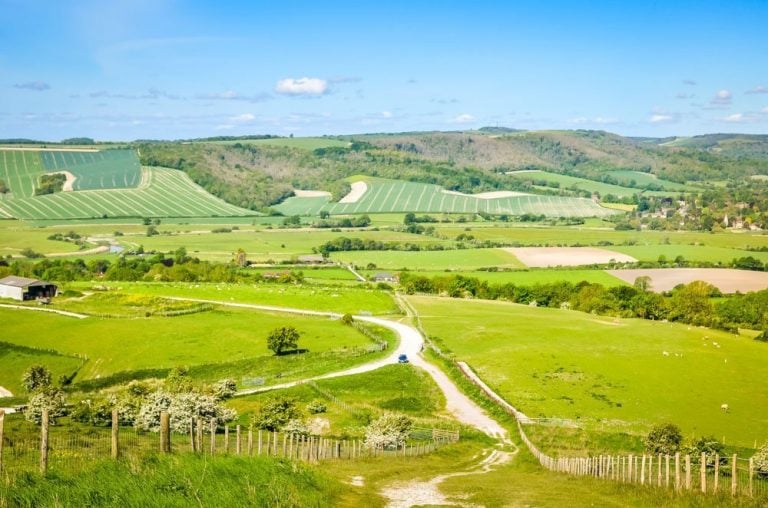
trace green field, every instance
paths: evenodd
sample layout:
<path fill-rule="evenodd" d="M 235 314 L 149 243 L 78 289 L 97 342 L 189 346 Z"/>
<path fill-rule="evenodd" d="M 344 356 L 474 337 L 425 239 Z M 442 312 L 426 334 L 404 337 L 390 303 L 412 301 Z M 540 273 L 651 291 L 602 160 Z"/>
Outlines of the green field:
<path fill-rule="evenodd" d="M 332 253 L 331 259 L 353 264 L 360 267 L 365 267 L 371 262 L 378 268 L 394 269 L 427 270 L 454 269 L 459 270 L 471 270 L 484 267 L 496 266 L 506 268 L 525 268 L 515 256 L 501 249 L 455 249 L 440 251 L 366 251 L 336 252 Z"/>
<path fill-rule="evenodd" d="M 608 216 L 617 212 L 603 208 L 588 199 L 527 194 L 518 196 L 483 199 L 471 195 L 449 192 L 436 185 L 381 179 L 364 178 L 368 189 L 356 203 L 327 203 L 324 207 L 319 207 L 321 200 L 326 198 L 308 198 L 292 197 L 273 208 L 287 215 L 314 215 L 323 209 L 334 215 L 373 213 L 415 212 L 420 213 L 471 213 L 484 212 L 498 215 L 502 214 L 521 215 L 527 213 L 559 217 Z"/>
<path fill-rule="evenodd" d="M 73 190 L 89 190 L 135 188 L 140 184 L 142 177 L 141 167 L 136 152 L 132 150 L 105 150 L 92 152 L 80 151 L 43 151 L 39 152 L 44 167 L 47 172 L 69 171 L 76 179 L 72 184 Z"/>
<path fill-rule="evenodd" d="M 0 150 L 0 179 L 4 180 L 10 189 L 10 196 L 0 197 L 0 215 L 11 216 L 7 211 L 3 210 L 2 203 L 11 198 L 28 198 L 33 196 L 39 177 L 44 171 L 40 157 L 38 153 L 33 151 L 5 150 Z"/>
<path fill-rule="evenodd" d="M 705 245 L 694 246 L 690 245 L 639 245 L 635 246 L 621 246 L 611 247 L 612 250 L 630 255 L 641 261 L 657 261 L 661 255 L 671 262 L 678 256 L 682 256 L 685 260 L 692 261 L 720 263 L 730 263 L 733 259 L 751 256 L 764 262 L 768 261 L 768 252 L 758 252 Z"/>
<path fill-rule="evenodd" d="M 673 195 L 673 193 L 660 191 L 643 191 L 639 189 L 610 184 L 562 174 L 537 170 L 513 172 L 509 173 L 512 177 L 524 180 L 541 180 L 558 183 L 560 188 L 565 189 L 577 189 L 599 194 L 602 196 L 609 194 L 620 197 L 630 196 L 642 192 L 649 195 Z"/>
<path fill-rule="evenodd" d="M 166 368 L 182 365 L 214 364 L 272 355 L 266 347 L 266 336 L 273 328 L 289 325 L 296 327 L 302 335 L 300 346 L 317 353 L 328 351 L 368 347 L 372 343 L 354 329 L 328 319 L 228 308 L 181 316 L 138 319 L 87 318 L 82 320 L 53 314 L 4 309 L 0 309 L 5 341 L 14 344 L 44 349 L 52 349 L 68 355 L 81 355 L 89 358 L 77 380 L 87 380 L 130 370 Z M 17 373 L 7 373 L 4 368 L 0 375 L 0 385 L 13 382 Z"/>
<path fill-rule="evenodd" d="M 26 347 L 19 347 L 9 342 L 0 342 L 0 385 L 10 391 L 16 396 L 26 395 L 21 383 L 22 374 L 31 365 L 44 365 L 49 368 L 54 380 L 64 375 L 71 376 L 82 365 L 83 361 L 77 357 L 63 355 L 48 351 Z"/>
<path fill-rule="evenodd" d="M 304 286 L 300 285 L 274 284 L 151 283 L 116 282 L 109 284 L 124 293 L 154 296 L 168 296 L 278 306 L 342 313 L 370 313 L 378 315 L 395 314 L 401 313 L 389 293 L 362 287 Z M 90 288 L 93 283 L 71 283 L 72 287 L 83 290 Z"/>
<path fill-rule="evenodd" d="M 519 243 L 521 245 L 554 246 L 595 245 L 608 242 L 615 246 L 652 246 L 669 244 L 674 245 L 702 245 L 732 249 L 745 249 L 749 246 L 754 247 L 768 246 L 768 236 L 760 233 L 739 233 L 729 232 L 713 233 L 682 231 L 616 231 L 612 228 L 607 228 L 576 226 L 563 227 L 523 226 L 516 224 L 436 224 L 438 233 L 449 238 L 454 238 L 461 234 L 471 235 L 480 240 L 489 240 Z"/>
<path fill-rule="evenodd" d="M 764 441 L 768 435 L 768 386 L 759 382 L 768 372 L 765 360 L 766 344 L 723 332 L 668 323 L 628 319 L 618 320 L 558 309 L 535 308 L 507 303 L 459 300 L 424 297 L 408 297 L 420 313 L 425 330 L 459 359 L 467 361 L 485 381 L 516 407 L 531 417 L 556 417 L 576 420 L 593 428 L 645 433 L 652 423 L 671 422 L 680 425 L 686 436 L 714 435 L 727 443 L 748 446 Z M 724 403 L 730 404 L 730 412 L 724 413 L 719 407 Z"/>
<path fill-rule="evenodd" d="M 7 199 L 0 201 L 0 214 L 27 220 L 93 218 L 116 217 L 190 217 L 213 216 L 240 216 L 259 215 L 255 212 L 239 208 L 213 196 L 198 186 L 184 173 L 176 170 L 163 168 L 142 168 L 142 183 L 136 189 L 109 189 L 94 191 L 59 192 L 54 194 L 32 197 Z"/>
<path fill-rule="evenodd" d="M 693 190 L 690 186 L 666 180 L 660 179 L 653 174 L 636 171 L 626 170 L 613 170 L 606 173 L 615 178 L 623 185 L 626 185 L 633 181 L 640 187 L 650 184 L 661 186 L 664 190 L 669 191 L 687 192 Z"/>

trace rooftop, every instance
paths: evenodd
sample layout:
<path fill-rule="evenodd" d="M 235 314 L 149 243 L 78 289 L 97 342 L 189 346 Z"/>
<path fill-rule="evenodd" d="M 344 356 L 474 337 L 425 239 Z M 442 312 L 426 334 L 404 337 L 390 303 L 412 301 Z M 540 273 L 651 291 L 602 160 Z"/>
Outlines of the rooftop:
<path fill-rule="evenodd" d="M 51 284 L 48 282 L 24 277 L 16 276 L 7 276 L 7 277 L 0 279 L 0 285 L 3 285 L 17 287 L 26 287 L 38 285 L 46 285 Z"/>

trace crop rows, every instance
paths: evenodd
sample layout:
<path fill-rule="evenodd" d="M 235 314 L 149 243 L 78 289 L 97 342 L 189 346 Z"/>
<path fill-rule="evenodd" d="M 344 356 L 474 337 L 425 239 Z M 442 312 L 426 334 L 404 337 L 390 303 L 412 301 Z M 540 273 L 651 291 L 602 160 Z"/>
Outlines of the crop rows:
<path fill-rule="evenodd" d="M 73 186 L 73 190 L 84 190 L 134 188 L 139 185 L 141 178 L 141 167 L 137 156 L 134 150 L 106 150 L 95 152 L 51 151 L 40 152 L 43 166 L 47 172 L 68 171 L 76 177 Z"/>
<path fill-rule="evenodd" d="M 10 189 L 13 197 L 30 197 L 34 195 L 34 190 L 37 185 L 38 178 L 44 171 L 40 157 L 37 152 L 10 150 L 0 150 L 0 179 L 4 180 L 6 184 Z"/>
<path fill-rule="evenodd" d="M 117 217 L 195 217 L 256 215 L 256 213 L 230 204 L 213 196 L 197 185 L 184 173 L 173 169 L 157 168 L 143 168 L 143 180 L 139 187 L 134 189 L 112 189 L 93 191 L 62 192 L 49 195 L 27 198 L 7 199 L 0 201 L 0 215 L 29 220 Z"/>
<path fill-rule="evenodd" d="M 507 214 L 513 215 L 532 214 L 560 217 L 607 216 L 616 212 L 601 207 L 588 199 L 556 196 L 526 195 L 488 199 L 484 199 L 462 194 L 445 192 L 440 186 L 409 182 L 385 181 L 368 182 L 368 190 L 356 203 L 329 203 L 322 205 L 323 198 L 292 198 L 276 208 L 284 214 L 315 215 L 324 209 L 332 214 L 351 214 L 405 212 L 430 213 L 470 213 L 485 212 L 496 215 Z"/>

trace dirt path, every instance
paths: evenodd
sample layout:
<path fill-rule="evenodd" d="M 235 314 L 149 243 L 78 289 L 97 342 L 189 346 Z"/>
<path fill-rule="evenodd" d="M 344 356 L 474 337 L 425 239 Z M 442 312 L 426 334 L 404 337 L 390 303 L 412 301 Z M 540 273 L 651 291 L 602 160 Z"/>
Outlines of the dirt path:
<path fill-rule="evenodd" d="M 16 305 L 8 304 L 0 304 L 0 308 L 6 308 L 18 310 L 23 310 L 32 311 L 53 313 L 69 317 L 72 317 L 80 319 L 84 319 L 88 317 L 87 315 L 66 311 L 54 309 L 38 307 L 32 307 Z"/>
<path fill-rule="evenodd" d="M 510 452 L 495 449 L 485 451 L 485 457 L 477 464 L 468 470 L 439 475 L 429 480 L 421 480 L 401 481 L 393 483 L 381 491 L 382 496 L 388 499 L 388 508 L 409 508 L 415 505 L 420 506 L 426 506 L 461 505 L 465 496 L 457 497 L 446 496 L 439 489 L 439 485 L 448 479 L 453 478 L 487 473 L 500 466 L 510 462 L 518 450 Z"/>
<path fill-rule="evenodd" d="M 11 392 L 2 386 L 0 386 L 0 398 L 5 397 L 13 397 L 13 396 L 12 392 Z"/>

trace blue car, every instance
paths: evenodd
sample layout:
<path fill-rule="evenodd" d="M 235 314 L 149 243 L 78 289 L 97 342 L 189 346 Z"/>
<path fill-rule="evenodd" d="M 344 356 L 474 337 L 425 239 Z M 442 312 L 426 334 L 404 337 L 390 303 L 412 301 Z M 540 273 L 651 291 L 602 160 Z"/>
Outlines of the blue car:
<path fill-rule="evenodd" d="M 398 363 L 404 364 L 405 363 L 409 363 L 409 360 L 406 354 L 400 354 L 398 358 Z"/>

